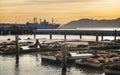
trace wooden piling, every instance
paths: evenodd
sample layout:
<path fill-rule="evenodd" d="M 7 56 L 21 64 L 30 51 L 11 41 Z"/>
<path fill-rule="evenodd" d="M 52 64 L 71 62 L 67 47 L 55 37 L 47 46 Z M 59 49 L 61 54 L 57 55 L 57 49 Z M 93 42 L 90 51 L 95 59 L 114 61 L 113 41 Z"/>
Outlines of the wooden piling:
<path fill-rule="evenodd" d="M 5 32 L 1 31 L 1 35 L 3 35 L 3 33 Z"/>
<path fill-rule="evenodd" d="M 114 33 L 114 41 L 116 42 L 117 30 L 115 30 Z"/>
<path fill-rule="evenodd" d="M 66 34 L 65 32 L 64 37 L 64 43 L 66 43 L 66 38 L 67 40 Z"/>
<path fill-rule="evenodd" d="M 15 36 L 16 44 L 16 65 L 18 65 L 19 61 L 19 53 L 20 55 L 19 46 L 19 36 Z"/>
<path fill-rule="evenodd" d="M 100 41 L 99 40 L 99 37 L 97 33 L 96 35 L 96 42 Z"/>
<path fill-rule="evenodd" d="M 105 40 L 104 39 L 103 34 L 101 37 L 101 41 Z"/>
<path fill-rule="evenodd" d="M 8 32 L 9 36 L 11 33 L 10 29 Z"/>
<path fill-rule="evenodd" d="M 66 67 L 67 63 L 66 64 L 67 60 L 67 53 L 66 40 L 66 34 L 64 34 L 64 43 L 61 48 L 62 54 L 62 59 L 61 63 L 62 67 L 62 75 L 66 75 L 66 74 L 67 68 L 66 70 L 67 65 Z"/>
<path fill-rule="evenodd" d="M 67 62 L 66 64 L 67 60 L 67 53 L 66 44 L 65 44 L 63 45 L 62 46 L 62 59 L 61 63 L 62 67 L 62 75 L 66 75 L 66 66 Z"/>
<path fill-rule="evenodd" d="M 80 39 L 82 39 L 82 35 L 80 35 Z"/>
<path fill-rule="evenodd" d="M 34 39 L 36 39 L 36 32 L 34 32 Z"/>
<path fill-rule="evenodd" d="M 52 33 L 50 33 L 50 41 L 52 38 Z"/>

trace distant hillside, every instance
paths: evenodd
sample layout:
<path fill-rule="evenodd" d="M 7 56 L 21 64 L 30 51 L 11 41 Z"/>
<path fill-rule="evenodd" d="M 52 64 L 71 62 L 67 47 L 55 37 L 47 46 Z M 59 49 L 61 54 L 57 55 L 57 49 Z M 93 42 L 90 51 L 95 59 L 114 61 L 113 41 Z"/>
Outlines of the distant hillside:
<path fill-rule="evenodd" d="M 60 27 L 60 28 L 65 29 L 70 29 L 83 28 L 98 28 L 96 27 L 103 28 L 114 28 L 112 27 L 116 28 L 114 27 L 120 27 L 120 18 L 116 18 L 118 19 L 106 20 L 100 20 L 86 19 L 81 19 L 76 21 L 72 21 Z"/>

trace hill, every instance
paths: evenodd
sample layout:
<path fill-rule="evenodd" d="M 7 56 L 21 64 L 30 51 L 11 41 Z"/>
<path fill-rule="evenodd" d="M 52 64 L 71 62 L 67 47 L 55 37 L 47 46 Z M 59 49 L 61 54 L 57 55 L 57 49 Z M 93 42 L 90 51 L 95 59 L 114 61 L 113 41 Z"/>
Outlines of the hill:
<path fill-rule="evenodd" d="M 108 20 L 102 19 L 104 20 L 95 20 L 97 19 L 93 20 L 95 19 L 91 19 L 85 18 L 87 19 L 81 19 L 76 21 L 72 21 L 60 27 L 62 29 L 70 29 L 83 28 L 114 28 L 112 27 L 117 28 L 115 27 L 120 27 L 120 18 Z"/>

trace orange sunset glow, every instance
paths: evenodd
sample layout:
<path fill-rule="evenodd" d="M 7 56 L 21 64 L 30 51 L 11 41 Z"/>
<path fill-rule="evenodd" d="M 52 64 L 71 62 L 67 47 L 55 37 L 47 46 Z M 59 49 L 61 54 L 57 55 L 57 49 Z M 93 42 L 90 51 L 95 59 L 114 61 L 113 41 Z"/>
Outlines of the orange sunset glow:
<path fill-rule="evenodd" d="M 26 23 L 28 21 L 32 22 L 33 17 L 37 17 L 39 20 L 39 18 L 43 19 L 47 19 L 50 22 L 53 17 L 56 23 L 64 24 L 70 21 L 75 20 L 82 18 L 86 18 L 103 19 L 112 19 L 120 17 L 120 0 L 0 0 L 0 23 L 16 23 L 14 22 L 21 23 Z"/>

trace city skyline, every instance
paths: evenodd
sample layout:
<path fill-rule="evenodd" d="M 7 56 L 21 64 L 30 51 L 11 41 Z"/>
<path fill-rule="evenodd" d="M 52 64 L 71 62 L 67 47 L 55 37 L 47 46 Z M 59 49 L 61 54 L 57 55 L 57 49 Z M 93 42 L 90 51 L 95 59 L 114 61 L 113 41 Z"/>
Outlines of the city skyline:
<path fill-rule="evenodd" d="M 120 1 L 118 0 L 0 0 L 0 23 L 16 23 L 14 22 L 21 23 L 26 23 L 26 21 L 28 21 L 33 22 L 33 18 L 35 17 L 43 19 L 48 19 L 46 20 L 51 21 L 53 17 L 54 18 L 54 22 L 57 23 L 64 24 L 68 22 L 73 20 L 77 20 L 81 18 L 86 18 L 103 19 L 112 19 L 120 17 L 120 8 L 119 10 L 120 4 L 119 6 Z"/>

